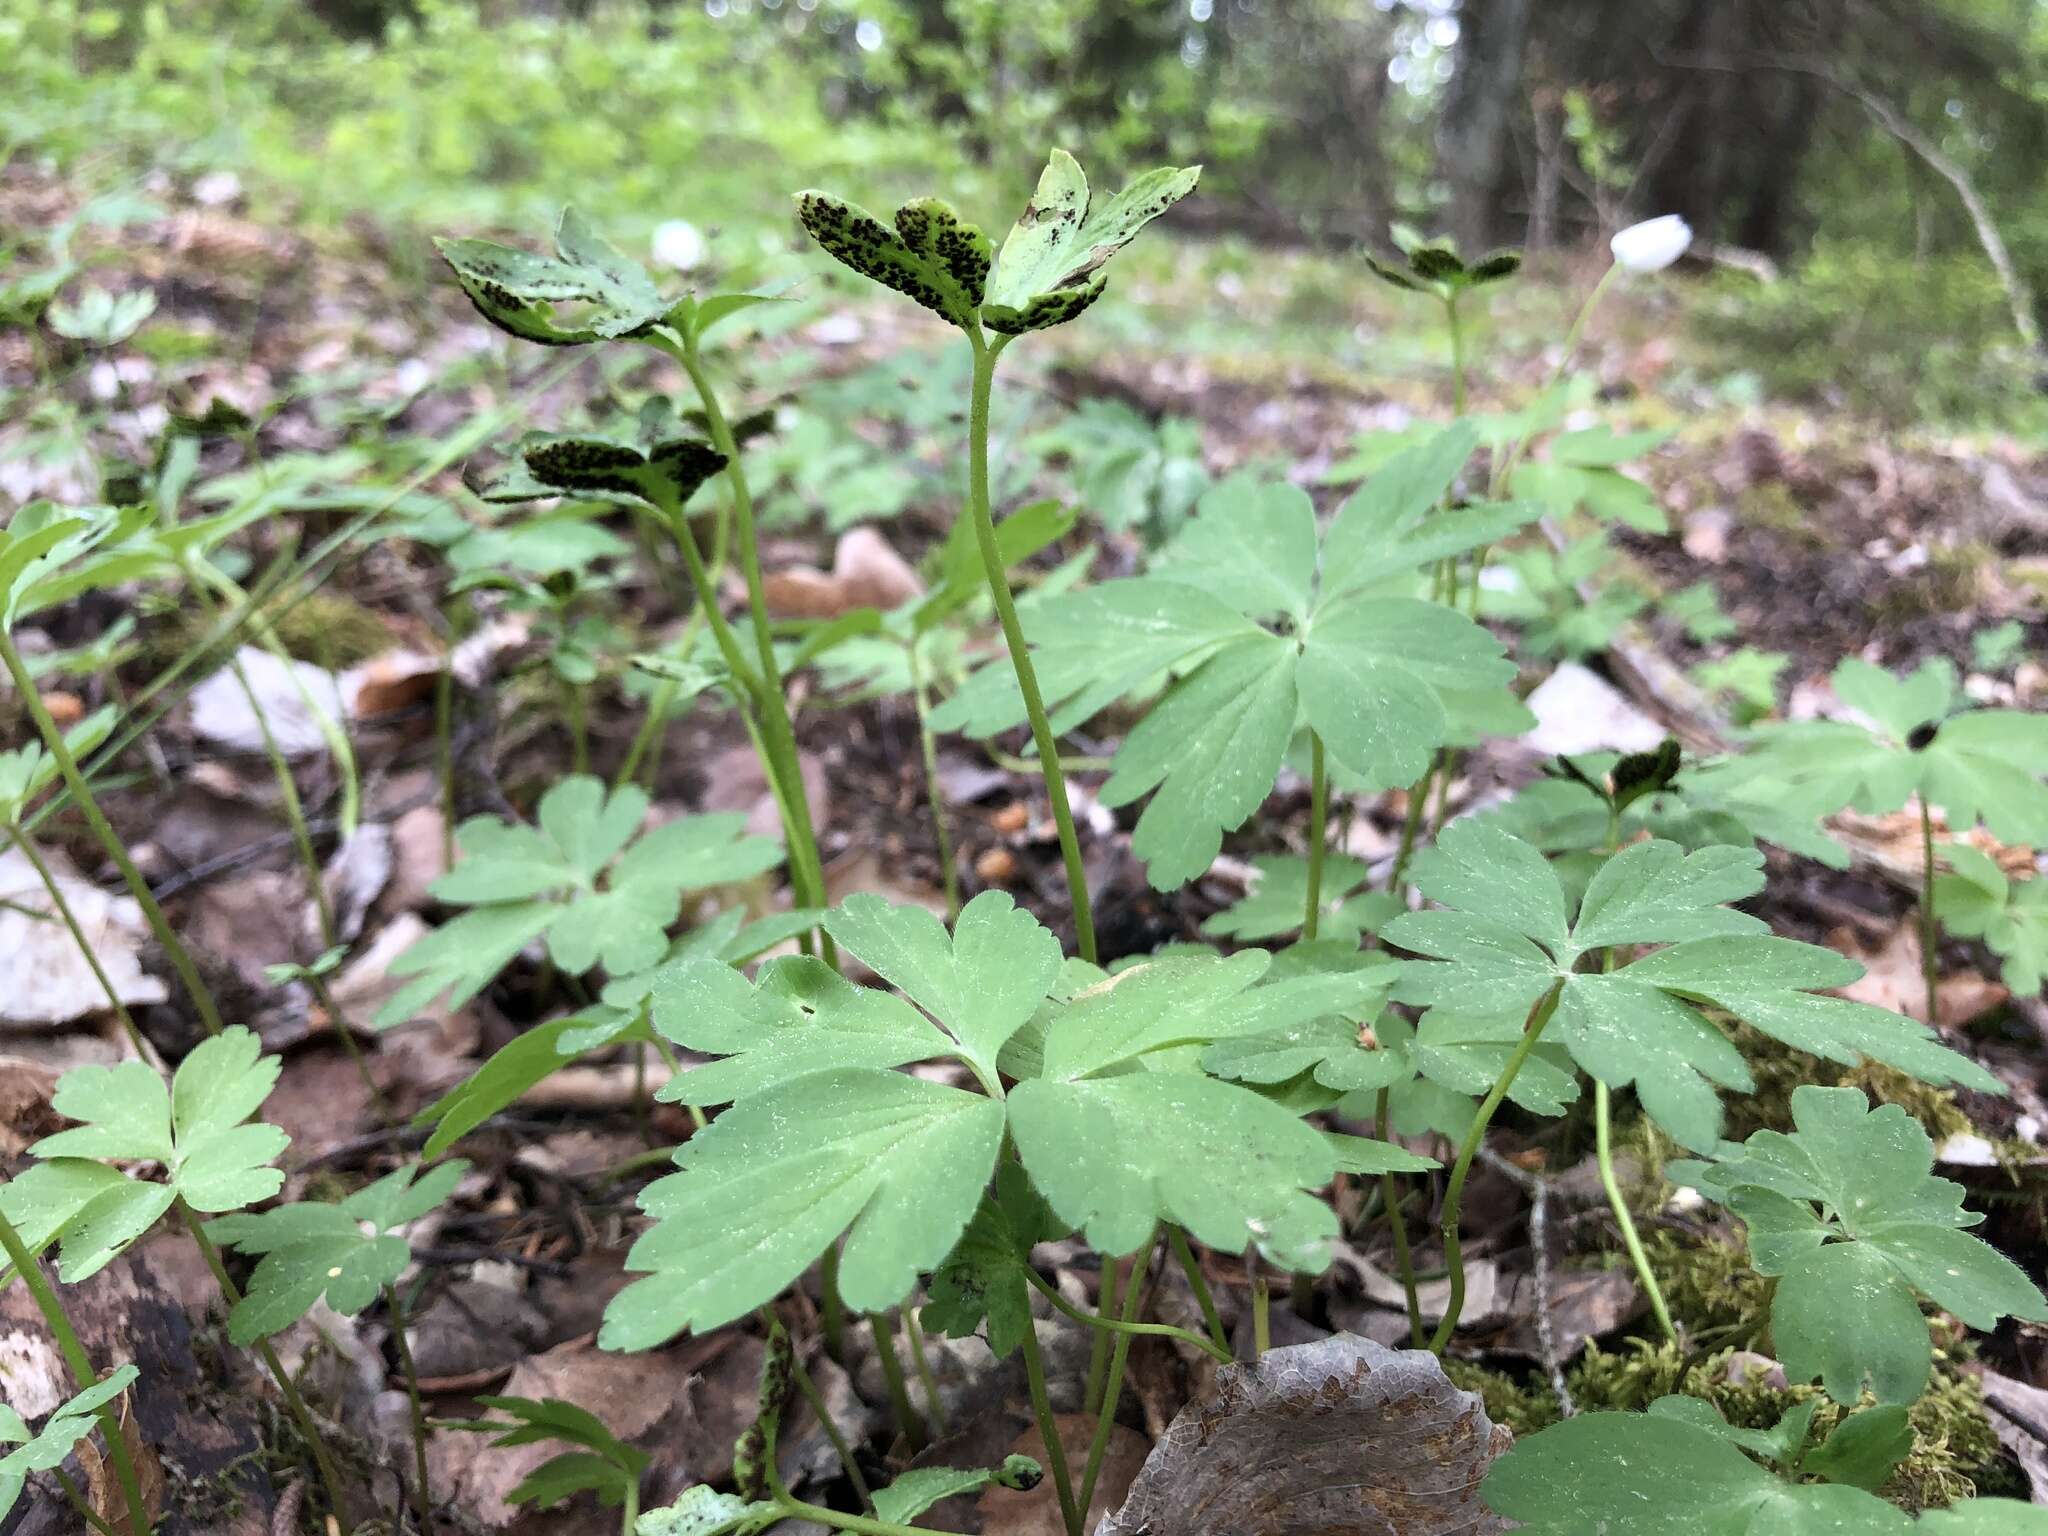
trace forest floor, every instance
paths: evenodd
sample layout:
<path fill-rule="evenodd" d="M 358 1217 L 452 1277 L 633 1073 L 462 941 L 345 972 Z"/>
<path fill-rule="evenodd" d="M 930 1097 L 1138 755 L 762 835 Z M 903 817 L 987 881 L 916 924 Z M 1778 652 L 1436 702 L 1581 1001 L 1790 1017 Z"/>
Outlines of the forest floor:
<path fill-rule="evenodd" d="M 334 835 L 339 779 L 317 736 L 287 745 L 350 947 L 332 989 L 369 1062 L 375 1101 L 306 986 L 269 968 L 316 961 L 322 946 L 251 715 L 200 665 L 107 792 L 108 809 L 224 1003 L 286 1061 L 263 1115 L 289 1132 L 286 1197 L 348 1189 L 395 1166 L 425 1138 L 406 1121 L 522 1030 L 572 1004 L 560 977 L 524 961 L 472 1003 L 379 1035 L 360 1028 L 392 988 L 389 960 L 443 914 L 426 890 L 446 865 L 431 695 L 448 653 L 446 548 L 422 535 L 450 506 L 477 515 L 459 477 L 470 431 L 478 453 L 602 398 L 682 380 L 506 346 L 420 258 L 361 233 L 326 243 L 244 221 L 226 204 L 175 203 L 91 240 L 97 282 L 156 292 L 148 343 L 91 351 L 0 332 L 0 375 L 15 402 L 0 430 L 0 506 L 153 481 L 166 427 L 223 401 L 261 426 L 204 437 L 188 497 L 211 511 L 264 501 L 237 542 L 253 572 L 380 499 L 391 512 L 272 622 L 345 703 L 363 790 L 363 831 L 344 848 Z M 1473 755 L 1451 789 L 1455 815 L 1538 778 L 1547 752 L 1629 747 L 1668 732 L 1703 750 L 1736 733 L 1741 693 L 1703 686 L 1694 670 L 1743 650 L 1783 655 L 1774 698 L 1794 718 L 1819 709 L 1833 664 L 1857 654 L 1897 669 L 1946 656 L 1977 700 L 2048 710 L 2048 452 L 1994 437 L 1885 432 L 1820 410 L 1721 403 L 1673 344 L 1672 298 L 1622 302 L 1596 326 L 1584 365 L 1603 410 L 1677 433 L 1641 466 L 1670 531 L 1624 530 L 1590 589 L 1553 594 L 1563 620 L 1620 591 L 1643 596 L 1574 662 L 1523 650 L 1525 692 L 1547 686 L 1538 735 Z M 751 1417 L 763 1340 L 745 1323 L 634 1356 L 593 1347 L 659 1149 L 690 1133 L 679 1107 L 647 1104 L 637 1063 L 624 1056 L 563 1069 L 462 1143 L 473 1170 L 415 1246 L 411 1347 L 439 1420 L 474 1415 L 479 1394 L 565 1398 L 651 1455 L 646 1504 L 731 1474 L 733 1438 Z M 1465 1201 L 1475 1275 L 1458 1352 L 1497 1420 L 1528 1428 L 1575 1401 L 1638 1407 L 1702 1363 L 1656 1349 L 1595 1177 L 1583 1116 L 1541 1126 L 1508 1115 Z M 1341 294 L 1268 345 L 1256 325 L 1183 349 L 1170 266 L 1129 296 L 1149 334 L 1063 337 L 1008 386 L 1042 413 L 1101 398 L 1197 424 L 1207 472 L 1278 459 L 1328 507 L 1331 471 L 1365 434 L 1448 413 L 1448 376 L 1411 340 L 1391 378 L 1351 369 L 1347 356 L 1381 346 L 1385 299 Z M 835 534 L 821 518 L 850 462 L 816 486 L 790 465 L 763 553 L 782 610 L 814 618 L 911 597 L 956 508 L 959 398 L 921 418 L 888 398 L 930 392 L 945 334 L 896 307 L 866 304 L 770 335 L 740 380 L 762 402 L 815 382 L 857 380 L 882 407 L 833 429 L 910 468 L 914 489 L 894 517 Z M 213 1282 L 176 1233 L 160 1234 L 77 1291 L 83 1334 L 143 1366 L 135 1413 L 165 1461 L 167 1532 L 267 1533 L 296 1463 L 289 1427 L 223 1334 Z M 1984 951 L 1945 943 L 1936 1024 L 2008 1082 L 2011 1097 L 1957 1096 L 1780 1052 L 1776 1107 L 1798 1081 L 1856 1081 L 1907 1106 L 1937 1137 L 1942 1168 L 1993 1213 L 1982 1232 L 2036 1273 L 2048 1244 L 2048 1003 L 2009 995 Z M 915 712 L 902 696 L 847 702 L 805 674 L 792 687 L 832 898 L 863 890 L 943 909 Z M 453 733 L 457 813 L 525 811 L 577 754 L 541 618 L 483 594 L 459 657 Z M 1991 1339 L 1951 1335 L 1907 1471 L 1919 1499 L 2048 1488 L 2048 1332 L 2012 1325 Z M 1772 849 L 1759 911 L 1779 932 L 1841 949 L 1870 968 L 1854 995 L 1921 1015 L 1916 817 L 1840 817 L 1854 863 L 1842 872 Z M 60 1123 L 48 1100 L 62 1070 L 127 1052 L 67 947 L 10 908 L 0 912 L 0 973 L 36 981 L 0 1018 L 0 1175 Z M 935 1443 L 920 1449 L 894 1434 L 875 1346 L 863 1333 L 814 1367 L 834 1414 L 872 1464 L 980 1464 L 1036 1443 L 1020 1375 L 975 1341 L 936 1341 Z M 1129 851 L 1130 816 L 1095 803 L 1100 774 L 1076 773 L 1075 792 L 1106 961 L 1201 937 L 1203 920 L 1245 893 L 1253 856 L 1304 848 L 1307 783 L 1291 776 L 1204 879 L 1161 895 Z M 944 738 L 937 765 L 963 893 L 1002 887 L 1055 927 L 1070 921 L 1058 850 L 1036 771 L 982 745 Z M 34 616 L 23 646 L 53 653 L 120 636 L 113 667 L 49 681 L 45 702 L 70 718 L 130 695 L 206 636 L 205 619 L 174 592 L 122 590 Z M 410 1465 L 396 1357 L 381 1310 L 296 1324 L 278 1346 L 362 1464 Z M 1758 1336 L 1762 1293 L 1719 1227 L 1640 1179 L 1653 1256 L 1688 1330 L 1725 1352 Z M 618 1527 L 587 1496 L 548 1514 L 513 1509 L 504 1497 L 546 1453 L 444 1429 L 431 1442 L 432 1485 L 452 1529 L 560 1536 Z M 731 808 L 773 834 L 776 813 L 736 720 L 701 706 L 665 730 L 651 783 L 659 813 Z M 1378 1226 L 1274 1320 L 1280 1344 L 1343 1329 L 1405 1343 L 1402 1303 Z M 1110 1509 L 1167 1422 L 1212 1379 L 1206 1359 L 1142 1340 L 1101 1488 Z M 198 1030 L 126 901 L 97 903 L 152 1046 L 176 1061 Z M 588 768 L 613 775 L 633 745 L 645 699 L 615 666 L 588 691 Z M 626 559 L 586 613 L 637 636 L 672 633 L 679 614 L 658 579 Z M 1038 1495 L 949 1501 L 932 1522 L 1002 1536 L 1059 1530 L 1049 1485 Z M 1049 1316 L 1042 1325 L 1062 1426 L 1085 1456 L 1086 1331 Z M 1399 793 L 1339 800 L 1344 852 L 1383 870 L 1407 810 Z M 16 171 L 0 177 L 0 227 L 48 227 L 77 209 L 70 188 Z M 66 815 L 43 834 L 81 890 L 118 887 L 82 826 Z M 784 1435 L 784 1464 L 819 1497 L 838 1474 L 818 1425 L 802 1415 Z M 1554 359 L 1523 344 L 1479 393 L 1502 407 L 1538 389 Z M 1040 1256 L 1072 1300 L 1093 1304 L 1095 1260 L 1057 1244 Z M 1211 1255 L 1208 1273 L 1228 1325 L 1247 1327 L 1243 1262 Z M 1732 628 L 1694 626 L 1662 600 L 1705 583 Z M 1097 574 L 1136 567 L 1144 541 L 1132 530 L 1102 534 Z M 1066 489 L 1058 456 L 1026 466 L 1010 501 Z M 70 1530 L 61 1504 L 29 1504 L 8 1536 Z M 768 876 L 718 898 L 766 913 L 788 899 Z M 0 1294 L 0 1335 L 39 1327 L 19 1286 Z M 1115 718 L 1068 739 L 1089 758 L 1114 750 Z M 1769 1384 L 1726 1387 L 1732 1413 L 1787 1396 Z M 306 727 L 280 674 L 272 725 Z M 19 705 L 0 698 L 0 744 L 23 739 Z M 1163 1285 L 1155 1315 L 1194 1314 L 1186 1291 Z M 363 1484 L 388 1514 L 398 1484 L 374 1473 Z M 1549 1214 L 1541 1256 L 1531 1248 L 1531 1198 Z M 2032 851 L 1992 848 L 2017 873 Z"/>

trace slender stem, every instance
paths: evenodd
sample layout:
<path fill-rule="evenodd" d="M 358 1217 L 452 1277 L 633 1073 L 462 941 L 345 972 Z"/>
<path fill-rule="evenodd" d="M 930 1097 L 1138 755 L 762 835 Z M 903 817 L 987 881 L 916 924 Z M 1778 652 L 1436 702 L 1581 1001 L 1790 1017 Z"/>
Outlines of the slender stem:
<path fill-rule="evenodd" d="M 455 833 L 457 805 L 456 767 L 453 746 L 454 655 L 452 647 L 436 675 L 434 693 L 435 762 L 440 794 L 442 862 L 443 869 L 453 868 L 455 856 Z"/>
<path fill-rule="evenodd" d="M 1545 394 L 1561 381 L 1575 355 L 1589 320 L 1610 286 L 1622 269 L 1613 263 L 1602 275 L 1590 292 L 1568 331 L 1559 357 L 1544 387 Z M 1498 456 L 1489 479 L 1489 500 L 1499 500 L 1514 469 L 1528 449 L 1533 433 L 1525 432 L 1506 453 Z"/>
<path fill-rule="evenodd" d="M 1045 1368 L 1033 1320 L 1028 1319 L 1022 1334 L 1022 1350 L 1030 1401 L 1045 1452 L 1047 1464 L 1052 1474 L 1064 1524 L 1069 1536 L 1082 1536 L 1081 1515 L 1075 1504 L 1070 1472 L 1056 1420 L 1050 1405 Z"/>
<path fill-rule="evenodd" d="M 872 1493 L 861 1472 L 849 1444 L 833 1419 L 823 1396 L 814 1379 L 792 1345 L 791 1354 L 792 1375 L 799 1391 L 812 1410 L 833 1447 L 843 1470 L 865 1509 L 873 1511 Z"/>
<path fill-rule="evenodd" d="M 827 1353 L 837 1362 L 845 1359 L 845 1310 L 838 1283 L 840 1251 L 836 1241 L 826 1247 L 820 1264 L 821 1320 Z"/>
<path fill-rule="evenodd" d="M 1425 1339 L 1415 1271 L 1405 1215 L 1396 1178 L 1390 1171 L 1380 1174 L 1379 1186 L 1382 1203 L 1386 1209 L 1393 1238 L 1397 1268 L 1403 1287 L 1412 1347 L 1419 1349 L 1424 1347 Z M 1377 1092 L 1375 1107 L 1375 1138 L 1384 1142 L 1390 1140 L 1391 1120 L 1391 1090 L 1384 1087 Z"/>
<path fill-rule="evenodd" d="M 1097 1330 L 1092 1343 L 1089 1368 L 1085 1378 L 1081 1405 L 1084 1412 L 1096 1412 L 1107 1370 L 1110 1342 L 1109 1330 Z M 1098 1284 L 1097 1315 L 1107 1319 L 1116 1312 L 1122 1270 L 1119 1262 L 1111 1257 L 1100 1267 Z"/>
<path fill-rule="evenodd" d="M 1931 1028 L 1938 1027 L 1936 1013 L 1939 961 L 1938 952 L 1939 932 L 1934 899 L 1935 863 L 1931 809 L 1924 792 L 1919 798 L 1919 804 L 1923 867 L 1921 918 L 1922 963 L 1926 1002 L 1926 1021 Z"/>
<path fill-rule="evenodd" d="M 799 753 L 776 658 L 761 569 L 752 499 L 739 449 L 692 335 L 686 333 L 680 345 L 656 331 L 653 342 L 683 365 L 699 397 L 713 446 L 725 457 L 739 564 L 746 586 L 760 676 L 758 703 L 768 752 L 767 768 L 784 784 L 786 831 L 799 903 L 813 908 L 825 905 L 821 857 L 801 776 Z M 836 960 L 830 937 L 820 934 L 827 961 Z"/>
<path fill-rule="evenodd" d="M 890 1403 L 899 1430 L 914 1448 L 921 1448 L 928 1440 L 927 1428 L 910 1399 L 905 1376 L 884 1313 L 871 1313 L 868 1319 Z"/>
<path fill-rule="evenodd" d="M 969 427 L 970 467 L 969 504 L 985 574 L 1024 702 L 1058 834 L 1073 910 L 1080 958 L 1092 964 L 1097 960 L 1097 945 L 1087 880 L 1064 778 L 1059 765 L 1059 753 L 1005 572 L 991 509 L 988 475 L 990 408 L 996 362 L 1004 342 L 991 345 L 970 332 L 974 348 Z"/>
<path fill-rule="evenodd" d="M 835 1529 L 856 1533 L 860 1536 L 963 1536 L 959 1533 L 924 1527 L 914 1527 L 846 1513 L 798 1499 L 779 1488 L 775 1497 L 789 1518 L 807 1520 Z M 779 1476 L 771 1472 L 771 1483 L 779 1485 Z"/>
<path fill-rule="evenodd" d="M 218 1035 L 224 1027 L 217 1007 L 187 950 L 178 939 L 148 885 L 94 798 L 62 733 L 46 709 L 9 632 L 0 625 L 0 659 L 32 719 L 65 784 L 106 854 L 115 864 L 143 912 L 154 937 L 165 952 L 209 1034 Z"/>
<path fill-rule="evenodd" d="M 1422 778 L 1409 789 L 1407 808 L 1396 856 L 1389 879 L 1388 890 L 1396 894 L 1401 891 L 1414 851 L 1431 788 L 1442 757 L 1439 751 Z"/>
<path fill-rule="evenodd" d="M 1467 403 L 1467 389 L 1464 339 L 1460 308 L 1457 295 L 1453 294 L 1444 301 L 1447 314 L 1453 373 L 1454 399 L 1454 412 L 1461 417 L 1465 414 Z"/>
<path fill-rule="evenodd" d="M 587 772 L 589 764 L 589 747 L 585 690 L 582 685 L 572 682 L 566 684 L 564 690 L 564 703 L 571 736 L 571 772 L 579 774 Z"/>
<path fill-rule="evenodd" d="M 1170 1244 L 1182 1267 L 1202 1314 L 1211 1339 L 1225 1360 L 1231 1358 L 1226 1335 L 1209 1286 L 1183 1229 L 1176 1225 L 1169 1225 L 1167 1231 Z"/>
<path fill-rule="evenodd" d="M 247 704 L 265 754 L 306 880 L 318 921 L 323 947 L 331 949 L 336 943 L 336 928 L 318 856 L 314 847 L 292 770 L 276 739 L 264 709 L 238 655 L 231 654 L 227 665 Z"/>
<path fill-rule="evenodd" d="M 26 830 L 18 825 L 9 824 L 3 827 L 10 841 L 20 850 L 42 882 L 56 912 L 101 988 L 137 1055 L 146 1061 L 150 1059 L 148 1049 L 136 1023 L 98 957 L 54 875 Z"/>
<path fill-rule="evenodd" d="M 1322 883 L 1327 839 L 1327 794 L 1328 788 L 1324 744 L 1319 732 L 1311 728 L 1311 795 L 1309 815 L 1309 846 L 1307 872 L 1307 893 L 1302 935 L 1303 942 L 1316 940 L 1320 916 Z"/>
<path fill-rule="evenodd" d="M 633 1536 L 638 1522 L 640 1489 L 638 1476 L 629 1474 L 626 1480 L 622 1500 L 621 1536 Z"/>
<path fill-rule="evenodd" d="M 927 1351 L 925 1338 L 914 1307 L 906 1304 L 900 1311 L 904 1334 L 912 1355 L 913 1365 L 927 1398 L 929 1421 L 939 1435 L 947 1434 L 949 1427 Z"/>
<path fill-rule="evenodd" d="M 52 1335 L 78 1392 L 100 1380 L 52 1285 L 14 1226 L 0 1213 L 0 1250 L 26 1285 Z M 131 1531 L 143 1536 L 152 1528 L 132 1459 L 113 1404 L 102 1404 L 95 1414 L 107 1444 L 107 1453 L 128 1508 Z"/>
<path fill-rule="evenodd" d="M 919 637 L 913 636 L 907 648 L 913 706 L 916 713 L 925 778 L 926 800 L 933 827 L 941 871 L 949 924 L 957 917 L 960 907 L 958 878 L 952 841 L 940 790 L 935 734 L 930 723 L 930 711 Z"/>
<path fill-rule="evenodd" d="M 1610 1089 L 1605 1082 L 1594 1078 L 1596 1154 L 1601 1181 L 1618 1224 L 1625 1246 L 1661 1331 L 1669 1342 L 1678 1343 L 1678 1337 L 1659 1283 L 1651 1266 L 1615 1171 L 1611 1148 Z"/>
<path fill-rule="evenodd" d="M 1247 1251 L 1246 1263 L 1249 1271 L 1253 1329 L 1253 1359 L 1258 1359 L 1271 1348 L 1270 1316 L 1270 1288 L 1256 1249 Z"/>
<path fill-rule="evenodd" d="M 346 1525 L 347 1515 L 340 1479 L 325 1441 L 294 1382 L 284 1368 L 268 1338 L 258 1340 L 255 1348 L 285 1401 L 288 1410 L 311 1451 L 335 1518 Z M 242 1295 L 227 1272 L 219 1250 L 205 1232 L 202 1222 L 182 1198 L 175 1203 L 179 1214 L 231 1308 L 241 1303 Z"/>
<path fill-rule="evenodd" d="M 395 1285 L 387 1283 L 384 1291 L 395 1347 L 404 1377 L 409 1403 L 415 1455 L 416 1505 L 422 1536 L 433 1536 L 432 1502 L 428 1476 L 426 1444 L 426 1421 L 415 1362 L 406 1336 L 404 1311 Z"/>
<path fill-rule="evenodd" d="M 1564 979 L 1560 977 L 1533 1005 L 1520 1039 L 1495 1083 L 1481 1103 L 1462 1142 L 1446 1190 L 1441 1230 L 1450 1287 L 1445 1311 L 1430 1342 L 1431 1351 L 1442 1356 L 1455 1330 L 1464 1304 L 1466 1281 L 1458 1230 L 1463 1189 L 1487 1127 L 1517 1075 L 1534 1050 L 1561 997 Z"/>
<path fill-rule="evenodd" d="M 323 976 L 307 971 L 306 978 L 316 1000 L 328 1018 L 330 1026 L 354 1064 L 368 1094 L 371 1107 L 381 1125 L 387 1127 L 393 1123 L 390 1109 L 375 1081 L 367 1059 L 355 1038 L 344 1013 Z"/>
<path fill-rule="evenodd" d="M 1095 1488 L 1114 1425 L 1132 1338 L 1131 1331 L 1118 1332 L 1113 1343 L 1103 1401 L 1097 1418 L 1086 1470 L 1076 1503 L 1084 1521 L 1092 1505 Z M 1135 1255 L 1126 1278 L 1120 1319 L 1126 1324 L 1134 1324 L 1144 1280 L 1157 1242 Z"/>
<path fill-rule="evenodd" d="M 1186 1329 L 1163 1323 L 1124 1322 L 1120 1317 L 1098 1316 L 1076 1307 L 1066 1300 L 1051 1283 L 1027 1266 L 1025 1272 L 1027 1280 L 1061 1313 L 1090 1327 L 1108 1332 L 1176 1339 L 1201 1350 L 1222 1363 L 1231 1363 L 1233 1358 L 1227 1346 Z M 1213 1311 L 1213 1300 L 1208 1310 Z"/>
<path fill-rule="evenodd" d="M 79 1487 L 60 1466 L 50 1469 L 67 1500 L 83 1520 L 101 1536 L 119 1536 L 105 1519 L 95 1512 Z"/>

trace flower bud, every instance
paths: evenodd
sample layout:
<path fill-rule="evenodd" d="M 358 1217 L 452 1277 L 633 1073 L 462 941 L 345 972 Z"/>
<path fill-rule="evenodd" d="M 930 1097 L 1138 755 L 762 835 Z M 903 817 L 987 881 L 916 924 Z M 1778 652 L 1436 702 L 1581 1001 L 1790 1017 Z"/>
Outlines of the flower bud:
<path fill-rule="evenodd" d="M 1624 228 L 1612 237 L 1611 248 L 1616 263 L 1630 272 L 1649 273 L 1663 270 L 1685 253 L 1691 243 L 1692 231 L 1684 218 L 1678 215 L 1665 215 Z"/>

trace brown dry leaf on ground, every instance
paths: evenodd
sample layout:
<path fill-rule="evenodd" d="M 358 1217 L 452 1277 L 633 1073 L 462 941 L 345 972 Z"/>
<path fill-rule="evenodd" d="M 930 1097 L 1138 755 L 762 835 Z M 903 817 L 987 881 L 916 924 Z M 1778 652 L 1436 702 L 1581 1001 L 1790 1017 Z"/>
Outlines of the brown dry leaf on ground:
<path fill-rule="evenodd" d="M 982 1492 L 975 1507 L 982 1536 L 1065 1536 L 1055 1480 L 1048 1473 L 1033 1490 L 1022 1492 L 993 1487 Z M 1096 1488 L 1082 1528 L 1093 1531 L 1122 1500 L 1151 1450 L 1144 1436 L 1120 1424 L 1113 1426 Z M 1097 1422 L 1092 1414 L 1060 1414 L 1054 1419 L 1061 1444 L 1077 1485 L 1088 1460 Z M 1035 1424 L 1017 1437 L 1002 1454 L 1026 1455 L 1046 1466 L 1045 1443 Z"/>
<path fill-rule="evenodd" d="M 924 587 L 915 572 L 874 528 L 863 526 L 850 530 L 838 540 L 830 573 L 803 565 L 770 573 L 762 580 L 769 613 L 782 618 L 829 619 L 866 607 L 888 611 L 923 595 Z"/>
<path fill-rule="evenodd" d="M 107 997 L 89 962 L 55 912 L 47 890 L 26 857 L 15 847 L 0 853 L 0 973 L 8 982 L 0 991 L 0 1026 L 55 1026 L 107 1008 Z M 139 906 L 129 896 L 114 897 L 82 879 L 55 849 L 43 853 L 62 894 L 121 999 L 132 1006 L 166 1001 L 165 983 L 143 971 L 137 951 L 147 932 Z"/>
<path fill-rule="evenodd" d="M 736 746 L 720 752 L 703 765 L 707 783 L 699 805 L 703 812 L 746 812 L 746 834 L 782 841 L 783 830 L 780 813 L 759 758 L 750 746 Z M 830 820 L 832 806 L 831 791 L 825 766 L 816 756 L 800 750 L 797 759 L 814 830 L 822 832 Z M 671 808 L 662 810 L 657 819 L 672 819 L 675 812 Z"/>
<path fill-rule="evenodd" d="M 267 651 L 247 646 L 237 654 L 242 676 L 225 667 L 200 682 L 190 696 L 191 723 L 196 735 L 213 744 L 236 752 L 265 752 L 264 725 L 280 751 L 288 757 L 306 756 L 326 749 L 319 714 L 336 724 L 345 718 L 345 706 L 339 682 L 331 672 L 307 662 L 284 662 Z"/>
<path fill-rule="evenodd" d="M 1852 985 L 1839 989 L 1841 995 L 1928 1022 L 1921 940 L 1916 917 L 1900 924 L 1882 945 L 1874 949 L 1866 948 L 1852 931 L 1845 926 L 1829 934 L 1827 944 L 1866 967 L 1866 974 Z M 1957 1029 L 2004 1003 L 2011 995 L 2008 989 L 1971 968 L 1939 975 L 1936 990 L 1936 1025 Z"/>
<path fill-rule="evenodd" d="M 1171 1531 L 1178 1536 L 1488 1536 L 1511 1528 L 1481 1505 L 1477 1491 L 1489 1465 L 1510 1443 L 1508 1431 L 1492 1424 L 1475 1394 L 1457 1390 L 1426 1351 L 1393 1351 L 1358 1337 L 1339 1334 L 1323 1341 L 1273 1350 L 1255 1364 L 1222 1368 L 1214 1397 L 1183 1409 L 1138 1476 L 1124 1505 L 1100 1527 L 1098 1536 L 1130 1536 Z"/>

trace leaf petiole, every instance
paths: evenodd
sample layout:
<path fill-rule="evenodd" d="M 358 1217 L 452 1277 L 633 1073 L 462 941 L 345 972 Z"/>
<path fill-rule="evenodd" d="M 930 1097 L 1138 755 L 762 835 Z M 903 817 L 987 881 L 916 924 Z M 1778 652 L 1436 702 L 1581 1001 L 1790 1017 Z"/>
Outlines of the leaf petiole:
<path fill-rule="evenodd" d="M 1231 1364 L 1234 1358 L 1226 1345 L 1172 1324 L 1129 1322 L 1120 1317 L 1097 1316 L 1071 1304 L 1033 1268 L 1027 1265 L 1023 1271 L 1028 1282 L 1065 1316 L 1092 1327 L 1120 1334 L 1172 1338 L 1202 1350 L 1220 1363 Z M 1205 1308 L 1205 1315 L 1214 1315 L 1214 1305 L 1211 1299 Z M 1179 1244 L 1185 1248 L 1185 1237 L 1179 1237 Z M 1192 1254 L 1183 1263 L 1191 1266 Z M 1191 1271 L 1198 1278 L 1199 1269 Z"/>

